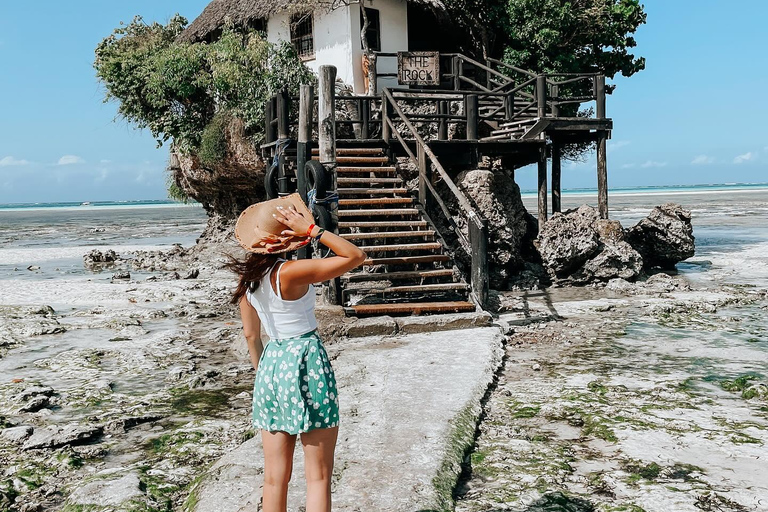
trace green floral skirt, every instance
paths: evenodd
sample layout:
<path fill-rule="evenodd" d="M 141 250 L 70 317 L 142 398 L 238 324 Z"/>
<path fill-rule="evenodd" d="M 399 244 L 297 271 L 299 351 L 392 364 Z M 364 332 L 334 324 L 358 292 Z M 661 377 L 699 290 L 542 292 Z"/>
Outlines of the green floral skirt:
<path fill-rule="evenodd" d="M 327 428 L 337 426 L 339 422 L 339 406 L 335 376 L 328 356 L 316 329 L 307 333 L 291 338 L 270 340 L 264 348 L 259 361 L 254 382 L 252 424 L 254 428 L 270 431 L 283 431 L 292 435 L 318 428 Z"/>

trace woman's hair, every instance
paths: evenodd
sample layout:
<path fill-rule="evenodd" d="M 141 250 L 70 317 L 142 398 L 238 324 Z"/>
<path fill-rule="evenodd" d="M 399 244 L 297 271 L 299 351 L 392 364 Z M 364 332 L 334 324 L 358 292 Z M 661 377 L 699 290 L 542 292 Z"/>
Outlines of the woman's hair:
<path fill-rule="evenodd" d="M 247 291 L 253 292 L 258 288 L 260 280 L 265 276 L 267 272 L 272 266 L 277 258 L 276 254 L 268 254 L 248 253 L 246 257 L 242 260 L 235 257 L 230 254 L 226 255 L 229 261 L 224 266 L 239 275 L 239 281 L 230 302 L 233 304 L 238 304 Z"/>

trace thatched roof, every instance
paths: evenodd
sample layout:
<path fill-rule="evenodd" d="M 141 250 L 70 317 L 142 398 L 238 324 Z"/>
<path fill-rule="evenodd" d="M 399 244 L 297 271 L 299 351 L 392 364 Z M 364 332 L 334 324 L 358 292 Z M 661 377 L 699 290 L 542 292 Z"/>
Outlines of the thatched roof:
<path fill-rule="evenodd" d="M 332 8 L 336 3 L 340 6 L 346 3 L 354 3 L 354 0 L 323 0 L 319 1 L 303 0 L 212 0 L 198 17 L 179 36 L 179 41 L 194 42 L 203 40 L 210 34 L 223 26 L 227 18 L 236 26 L 247 26 L 260 19 L 266 19 L 279 12 L 285 11 L 324 8 Z M 442 0 L 406 0 L 411 3 L 420 4 L 430 8 L 437 13 L 444 13 L 446 8 Z"/>

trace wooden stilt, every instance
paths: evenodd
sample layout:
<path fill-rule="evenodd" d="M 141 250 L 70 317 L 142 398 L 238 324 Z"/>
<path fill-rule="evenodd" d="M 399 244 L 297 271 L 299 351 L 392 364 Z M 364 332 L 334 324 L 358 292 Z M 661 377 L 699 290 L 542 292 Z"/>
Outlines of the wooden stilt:
<path fill-rule="evenodd" d="M 552 178 L 551 176 L 552 184 L 552 212 L 554 213 L 561 212 L 562 205 L 561 204 L 561 155 L 562 149 L 560 143 L 554 141 L 552 148 Z"/>
<path fill-rule="evenodd" d="M 546 146 L 542 145 L 539 151 L 538 172 L 538 229 L 541 233 L 544 224 L 547 220 L 547 169 Z"/>
<path fill-rule="evenodd" d="M 337 67 L 330 65 L 322 65 L 319 69 L 318 85 L 319 89 L 318 118 L 319 148 L 319 161 L 328 168 L 331 183 L 328 192 L 337 192 L 337 174 L 335 169 L 336 157 L 335 93 L 335 86 Z M 329 285 L 326 290 L 326 298 L 330 304 L 338 305 L 342 303 L 340 278 L 339 277 L 329 280 Z M 330 212 L 333 225 L 333 233 L 338 234 L 338 210 L 335 206 L 330 208 Z"/>
<path fill-rule="evenodd" d="M 299 114 L 299 124 L 297 148 L 297 189 L 303 201 L 307 203 L 308 182 L 305 168 L 306 162 L 311 160 L 312 123 L 314 104 L 314 88 L 310 85 L 301 85 L 300 91 Z M 312 256 L 312 245 L 307 245 L 297 250 L 297 257 L 300 259 L 310 259 Z"/>
<path fill-rule="evenodd" d="M 608 219 L 607 165 L 607 131 L 599 131 L 597 142 L 597 171 L 598 193 L 598 208 L 601 219 Z M 594 84 L 595 95 L 597 99 L 596 116 L 599 119 L 606 119 L 606 111 L 605 75 L 599 75 L 595 77 Z"/>
<path fill-rule="evenodd" d="M 607 135 L 604 130 L 599 133 L 597 144 L 597 173 L 598 195 L 598 206 L 599 214 L 602 219 L 608 219 L 607 165 L 606 156 Z"/>

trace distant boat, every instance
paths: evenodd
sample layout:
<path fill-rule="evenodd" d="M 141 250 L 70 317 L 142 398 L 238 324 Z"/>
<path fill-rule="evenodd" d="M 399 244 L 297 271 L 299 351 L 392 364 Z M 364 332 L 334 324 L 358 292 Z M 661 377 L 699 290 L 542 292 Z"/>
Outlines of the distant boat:
<path fill-rule="evenodd" d="M 91 204 L 90 202 L 86 201 L 87 202 L 83 202 L 79 205 L 82 206 L 90 206 Z"/>

